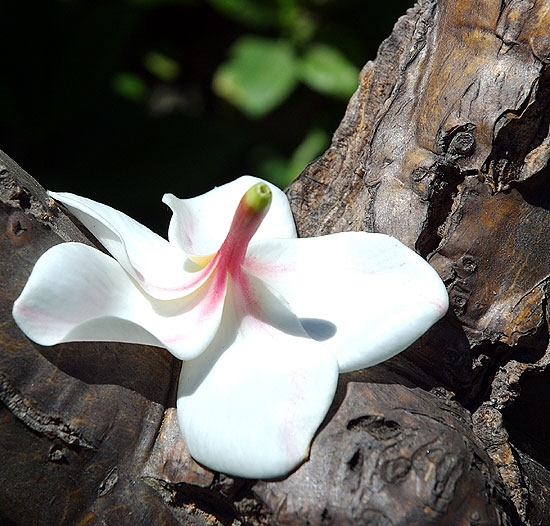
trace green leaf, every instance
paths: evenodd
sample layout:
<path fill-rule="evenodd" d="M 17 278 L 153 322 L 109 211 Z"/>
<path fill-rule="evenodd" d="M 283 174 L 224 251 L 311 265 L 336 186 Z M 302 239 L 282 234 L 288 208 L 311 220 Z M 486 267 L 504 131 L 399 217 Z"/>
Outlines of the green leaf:
<path fill-rule="evenodd" d="M 343 99 L 348 99 L 356 89 L 358 85 L 358 81 L 359 69 L 355 66 L 339 51 L 335 48 L 331 46 L 323 44 L 315 44 L 308 48 L 299 62 L 299 75 L 302 81 L 314 90 L 324 94 Z"/>
<path fill-rule="evenodd" d="M 167 82 L 170 82 L 176 79 L 180 73 L 180 66 L 176 61 L 162 54 L 153 51 L 146 54 L 143 59 L 144 66 L 148 71 L 154 75 L 160 80 Z"/>
<path fill-rule="evenodd" d="M 113 89 L 116 93 L 127 99 L 137 102 L 141 102 L 147 97 L 148 89 L 146 85 L 139 76 L 131 73 L 119 73 L 114 76 L 112 83 Z"/>
<path fill-rule="evenodd" d="M 246 36 L 238 39 L 231 49 L 229 60 L 220 66 L 213 77 L 213 88 L 216 94 L 233 104 L 250 117 L 257 118 L 269 113 L 286 99 L 293 90 L 297 83 L 296 70 L 296 58 L 292 46 L 286 41 L 268 39 L 251 36 Z"/>

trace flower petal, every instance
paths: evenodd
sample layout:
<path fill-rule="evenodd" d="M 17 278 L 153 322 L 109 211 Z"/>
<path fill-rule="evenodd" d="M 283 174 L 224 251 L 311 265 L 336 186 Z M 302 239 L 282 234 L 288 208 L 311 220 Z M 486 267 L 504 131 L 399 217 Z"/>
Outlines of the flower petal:
<path fill-rule="evenodd" d="M 217 332 L 221 319 L 225 294 L 225 281 L 214 276 L 195 292 L 180 300 L 161 301 L 146 295 L 113 258 L 89 246 L 77 243 L 64 243 L 51 248 L 38 260 L 24 289 L 14 305 L 13 316 L 18 324 L 28 337 L 40 344 L 47 345 L 71 341 L 116 341 L 154 345 L 166 348 L 179 359 L 192 359 L 207 347 Z"/>
<path fill-rule="evenodd" d="M 433 268 L 417 254 L 395 239 L 384 235 L 359 232 L 348 232 L 321 237 L 286 240 L 263 240 L 250 245 L 245 263 L 248 270 L 273 288 L 286 299 L 312 337 L 323 340 L 323 345 L 328 346 L 337 358 L 342 372 L 355 370 L 374 365 L 393 356 L 411 344 L 446 313 L 448 306 L 448 295 L 441 280 Z"/>
<path fill-rule="evenodd" d="M 266 324 L 289 335 L 307 339 L 312 338 L 304 328 L 302 322 L 292 310 L 287 301 L 267 284 L 245 270 L 243 270 L 244 278 L 244 282 L 239 283 L 239 290 L 233 292 L 232 296 L 234 302 L 239 300 L 240 294 L 240 305 L 236 306 L 238 311 L 242 313 L 251 315 L 260 323 Z"/>
<path fill-rule="evenodd" d="M 197 272 L 198 268 L 167 241 L 125 214 L 108 206 L 74 194 L 49 192 L 51 196 L 65 205 L 116 259 L 124 269 L 136 279 L 150 295 L 163 299 L 170 299 L 182 296 L 196 289 L 209 275 L 204 272 Z"/>
<path fill-rule="evenodd" d="M 209 349 L 196 359 L 182 364 L 177 405 L 180 425 L 185 442 L 192 456 L 209 468 L 232 475 L 249 478 L 275 478 L 285 475 L 306 459 L 312 438 L 331 404 L 337 383 L 338 367 L 334 356 L 315 340 L 294 337 L 271 327 L 250 316 L 245 316 L 241 321 L 224 319 L 221 329 Z M 224 318 L 234 316 L 234 309 L 225 309 Z"/>
<path fill-rule="evenodd" d="M 173 210 L 173 216 L 169 228 L 168 238 L 173 245 L 179 247 L 185 254 L 202 255 L 208 255 L 217 251 L 226 237 L 238 204 L 245 193 L 256 183 L 263 182 L 267 184 L 271 190 L 273 196 L 270 210 L 252 239 L 282 238 L 289 238 L 296 237 L 295 225 L 288 201 L 284 193 L 273 185 L 252 176 L 242 176 L 236 180 L 216 188 L 198 197 L 187 199 L 180 199 L 171 194 L 165 194 L 162 201 Z"/>

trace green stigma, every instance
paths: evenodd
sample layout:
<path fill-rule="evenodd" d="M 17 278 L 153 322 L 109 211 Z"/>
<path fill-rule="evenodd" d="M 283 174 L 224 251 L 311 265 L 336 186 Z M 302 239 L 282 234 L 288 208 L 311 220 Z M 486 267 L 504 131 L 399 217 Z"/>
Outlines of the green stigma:
<path fill-rule="evenodd" d="M 253 209 L 258 212 L 262 212 L 270 205 L 272 198 L 272 193 L 270 189 L 267 184 L 261 182 L 256 184 L 249 189 L 244 196 L 244 200 L 247 205 Z"/>

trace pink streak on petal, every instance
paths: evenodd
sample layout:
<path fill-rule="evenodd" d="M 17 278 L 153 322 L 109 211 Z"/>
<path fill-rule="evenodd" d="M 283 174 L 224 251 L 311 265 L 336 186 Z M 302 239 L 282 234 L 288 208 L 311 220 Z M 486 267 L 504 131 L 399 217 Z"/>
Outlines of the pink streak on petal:
<path fill-rule="evenodd" d="M 30 306 L 21 302 L 17 302 L 14 306 L 13 312 L 37 323 L 48 325 L 53 322 L 57 323 L 60 322 L 68 324 L 76 324 L 78 320 L 64 317 L 54 316 L 52 312 Z"/>
<path fill-rule="evenodd" d="M 247 256 L 244 263 L 245 268 L 253 274 L 261 278 L 261 276 L 272 276 L 280 274 L 290 273 L 295 270 L 295 265 L 288 264 L 284 265 L 270 258 L 258 258 L 257 255 L 253 257 Z"/>
<path fill-rule="evenodd" d="M 199 297 L 196 303 L 191 309 L 195 308 L 197 317 L 196 320 L 198 324 L 204 322 L 219 312 L 225 300 L 227 289 L 227 273 L 224 268 L 220 268 L 216 265 L 210 271 L 210 281 L 205 282 L 202 286 L 208 288 L 203 297 Z M 168 345 L 186 338 L 186 333 L 178 333 L 168 337 L 163 337 L 162 342 Z"/>
<path fill-rule="evenodd" d="M 224 268 L 214 269 L 212 273 L 212 278 L 214 281 L 211 289 L 201 304 L 201 319 L 203 319 L 213 315 L 223 302 L 225 298 L 227 289 L 227 274 Z"/>

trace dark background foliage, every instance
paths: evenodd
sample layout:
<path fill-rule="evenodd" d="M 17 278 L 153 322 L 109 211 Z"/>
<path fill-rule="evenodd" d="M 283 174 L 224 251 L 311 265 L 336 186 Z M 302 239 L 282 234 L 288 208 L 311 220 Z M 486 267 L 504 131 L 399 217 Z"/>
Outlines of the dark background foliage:
<path fill-rule="evenodd" d="M 2 39 L 0 95 L 0 147 L 49 189 L 69 191 L 97 199 L 128 213 L 164 235 L 169 214 L 159 200 L 165 191 L 188 198 L 246 173 L 265 177 L 284 188 L 314 158 L 326 148 L 356 85 L 359 68 L 375 56 L 378 45 L 389 34 L 395 21 L 412 3 L 408 1 L 365 2 L 361 0 L 212 0 L 205 2 L 186 0 L 125 0 L 107 1 L 57 0 L 30 2 L 12 0 L 2 5 Z"/>

